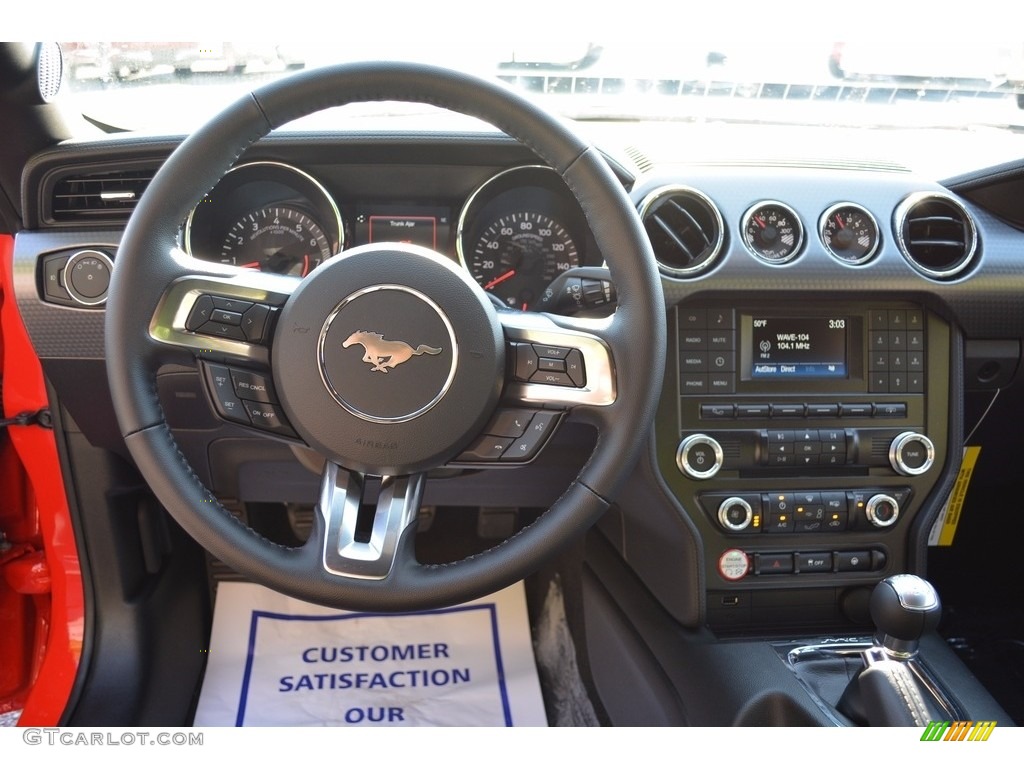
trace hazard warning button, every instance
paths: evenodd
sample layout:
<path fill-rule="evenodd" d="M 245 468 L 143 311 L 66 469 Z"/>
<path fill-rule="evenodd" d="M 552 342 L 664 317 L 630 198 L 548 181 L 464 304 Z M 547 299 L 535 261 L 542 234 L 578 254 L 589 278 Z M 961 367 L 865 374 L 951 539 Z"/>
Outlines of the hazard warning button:
<path fill-rule="evenodd" d="M 760 553 L 755 556 L 755 564 L 757 575 L 780 574 L 789 574 L 793 573 L 794 565 L 793 553 Z"/>

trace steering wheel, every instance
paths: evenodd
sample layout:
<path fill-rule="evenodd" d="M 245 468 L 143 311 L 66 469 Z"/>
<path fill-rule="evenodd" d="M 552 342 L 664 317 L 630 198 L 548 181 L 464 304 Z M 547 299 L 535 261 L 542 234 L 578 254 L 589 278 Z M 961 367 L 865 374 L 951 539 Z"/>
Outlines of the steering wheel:
<path fill-rule="evenodd" d="M 661 391 L 666 334 L 664 302 L 653 253 L 631 202 L 599 153 L 557 120 L 504 86 L 448 70 L 416 64 L 368 63 L 305 71 L 252 91 L 186 139 L 161 167 L 131 216 L 116 258 L 106 312 L 106 352 L 110 391 L 127 448 L 158 499 L 198 544 L 244 575 L 275 590 L 319 604 L 355 610 L 398 611 L 441 606 L 481 596 L 525 577 L 599 519 L 641 450 Z M 600 320 L 498 310 L 476 282 L 448 258 L 421 247 L 375 243 L 346 251 L 301 278 L 268 274 L 197 260 L 180 250 L 180 223 L 250 145 L 275 128 L 317 110 L 354 102 L 383 100 L 427 103 L 485 120 L 526 145 L 562 176 L 579 203 L 611 272 L 619 298 L 615 314 Z M 290 548 L 268 541 L 221 507 L 178 449 L 157 398 L 156 375 L 164 364 L 198 362 L 219 408 L 243 388 L 241 420 L 252 428 L 310 446 L 326 458 L 314 526 L 305 545 Z M 516 467 L 569 416 L 596 426 L 598 441 L 588 461 L 559 499 L 533 523 L 487 552 L 445 565 L 418 564 L 413 550 L 416 519 L 428 470 L 449 464 Z M 381 488 L 371 524 L 359 516 L 366 477 L 381 477 Z M 509 420 L 527 429 L 522 438 L 508 439 Z"/>

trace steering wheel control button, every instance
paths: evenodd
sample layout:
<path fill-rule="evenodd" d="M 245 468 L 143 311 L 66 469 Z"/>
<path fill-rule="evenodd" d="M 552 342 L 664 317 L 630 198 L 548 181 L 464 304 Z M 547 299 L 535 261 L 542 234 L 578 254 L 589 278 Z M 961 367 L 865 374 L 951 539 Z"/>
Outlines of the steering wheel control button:
<path fill-rule="evenodd" d="M 738 581 L 744 578 L 751 569 L 751 563 L 750 558 L 744 550 L 736 549 L 730 549 L 723 552 L 718 561 L 718 570 L 723 579 L 730 581 Z"/>
<path fill-rule="evenodd" d="M 190 331 L 196 331 L 212 318 L 212 314 L 215 308 L 212 295 L 203 294 L 198 297 L 190 312 L 185 324 L 185 328 Z"/>
<path fill-rule="evenodd" d="M 865 515 L 871 524 L 878 528 L 889 528 L 897 522 L 900 512 L 899 504 L 892 496 L 885 494 L 876 494 L 867 501 L 865 509 Z"/>
<path fill-rule="evenodd" d="M 241 399 L 236 394 L 230 369 L 224 365 L 204 364 L 207 379 L 213 399 L 216 412 L 223 418 L 230 421 L 249 424 L 250 420 Z"/>
<path fill-rule="evenodd" d="M 501 458 L 503 462 L 512 462 L 527 461 L 533 458 L 539 451 L 553 432 L 553 428 L 560 415 L 556 413 L 543 411 L 535 414 L 525 432 L 520 438 L 514 439 Z"/>
<path fill-rule="evenodd" d="M 487 434 L 493 436 L 517 438 L 523 435 L 535 414 L 534 411 L 519 409 L 504 409 L 498 411 L 487 428 Z"/>
<path fill-rule="evenodd" d="M 241 313 L 218 309 L 215 308 L 211 316 L 211 321 L 215 323 L 220 323 L 230 325 L 240 326 L 241 324 L 242 317 Z"/>
<path fill-rule="evenodd" d="M 676 463 L 681 472 L 691 478 L 701 480 L 712 478 L 720 469 L 724 461 L 724 452 L 719 442 L 710 436 L 698 433 L 687 437 L 681 441 L 676 454 Z"/>
<path fill-rule="evenodd" d="M 515 376 L 516 380 L 525 382 L 530 381 L 531 377 L 538 371 L 539 361 L 539 356 L 536 352 L 531 344 L 522 343 L 514 344 L 515 352 Z"/>
<path fill-rule="evenodd" d="M 569 353 L 571 349 L 548 345 L 539 345 L 535 344 L 534 348 L 538 355 L 542 357 L 551 358 L 564 359 Z"/>
<path fill-rule="evenodd" d="M 248 341 L 258 343 L 263 342 L 268 319 L 271 311 L 271 307 L 261 304 L 255 304 L 243 313 L 241 320 L 241 327 Z"/>
<path fill-rule="evenodd" d="M 68 260 L 64 270 L 64 286 L 76 303 L 85 306 L 97 306 L 106 301 L 113 265 L 111 258 L 101 251 L 88 249 L 74 253 Z"/>
<path fill-rule="evenodd" d="M 270 378 L 261 374 L 231 368 L 231 377 L 235 393 L 242 399 L 264 403 L 276 403 L 277 401 Z"/>
<path fill-rule="evenodd" d="M 487 463 L 499 461 L 505 451 L 511 444 L 514 438 L 501 437 L 486 435 L 480 439 L 457 457 L 456 461 L 462 463 Z"/>
<path fill-rule="evenodd" d="M 280 407 L 276 404 L 243 400 L 243 404 L 253 426 L 260 429 L 286 435 L 295 435 L 288 425 L 280 412 Z"/>
<path fill-rule="evenodd" d="M 733 496 L 723 501 L 718 510 L 718 519 L 723 528 L 731 532 L 739 532 L 747 530 L 752 524 L 754 519 L 754 512 L 749 502 L 742 498 Z"/>
<path fill-rule="evenodd" d="M 211 321 L 204 324 L 198 328 L 197 332 L 201 334 L 238 341 L 245 341 L 245 336 L 239 325 Z"/>
<path fill-rule="evenodd" d="M 565 369 L 573 383 L 578 388 L 582 388 L 586 386 L 586 374 L 583 360 L 583 356 L 580 350 L 576 349 L 571 349 L 565 359 Z"/>
<path fill-rule="evenodd" d="M 905 476 L 917 476 L 925 473 L 932 467 L 935 456 L 935 448 L 931 440 L 923 434 L 910 431 L 899 434 L 893 441 L 889 453 L 889 458 L 892 468 L 898 473 Z"/>
<path fill-rule="evenodd" d="M 253 302 L 232 298 L 218 296 L 214 296 L 213 299 L 215 308 L 218 309 L 241 314 L 253 306 Z"/>

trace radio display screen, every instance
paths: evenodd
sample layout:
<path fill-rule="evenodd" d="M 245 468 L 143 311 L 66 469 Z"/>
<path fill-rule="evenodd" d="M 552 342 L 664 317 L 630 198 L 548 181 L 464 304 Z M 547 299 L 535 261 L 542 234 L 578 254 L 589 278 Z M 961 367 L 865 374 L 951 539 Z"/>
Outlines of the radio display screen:
<path fill-rule="evenodd" d="M 751 350 L 751 379 L 819 378 L 843 378 L 848 377 L 847 336 L 851 323 L 848 317 L 773 317 L 755 315 L 752 319 Z"/>

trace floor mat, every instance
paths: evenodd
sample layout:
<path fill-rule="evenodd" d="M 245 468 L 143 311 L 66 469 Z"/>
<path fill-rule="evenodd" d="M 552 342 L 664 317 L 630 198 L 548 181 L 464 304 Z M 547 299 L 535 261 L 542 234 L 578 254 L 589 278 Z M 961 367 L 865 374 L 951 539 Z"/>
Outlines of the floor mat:
<path fill-rule="evenodd" d="M 254 584 L 222 582 L 218 591 L 208 665 L 194 722 L 196 726 L 244 725 L 273 726 L 442 726 L 542 726 L 547 724 L 532 650 L 523 589 L 521 583 L 481 599 L 451 608 L 397 615 L 340 612 L 296 600 Z"/>

